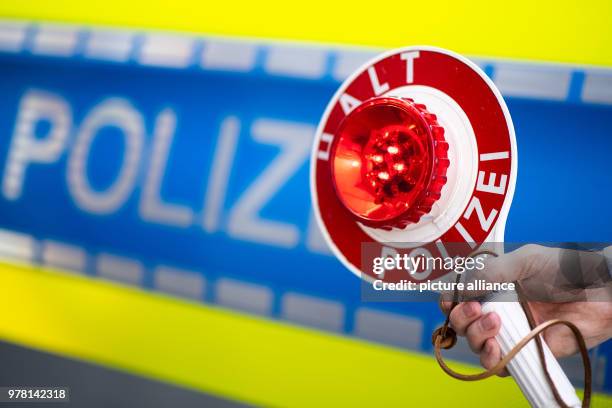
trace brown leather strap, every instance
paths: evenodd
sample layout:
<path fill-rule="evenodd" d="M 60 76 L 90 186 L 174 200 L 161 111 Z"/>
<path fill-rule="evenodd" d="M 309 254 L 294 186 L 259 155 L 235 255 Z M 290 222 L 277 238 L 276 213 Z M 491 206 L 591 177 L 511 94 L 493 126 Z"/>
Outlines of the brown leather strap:
<path fill-rule="evenodd" d="M 535 339 L 539 355 L 544 371 L 546 379 L 552 391 L 556 402 L 563 408 L 568 408 L 567 404 L 563 401 L 549 373 L 544 354 L 543 342 L 541 335 L 547 328 L 557 325 L 564 325 L 570 329 L 574 335 L 578 344 L 584 367 L 584 380 L 585 386 L 582 407 L 586 408 L 590 406 L 592 384 L 590 359 L 584 338 L 579 330 L 572 322 L 558 319 L 550 320 L 535 327 L 535 320 L 528 304 L 524 299 L 520 285 L 516 284 L 519 301 L 524 310 L 531 329 L 531 332 L 518 343 L 492 368 L 477 374 L 462 374 L 455 371 L 446 364 L 441 353 L 442 348 L 447 349 L 452 348 L 456 343 L 456 333 L 450 326 L 450 313 L 459 302 L 459 294 L 457 290 L 454 291 L 452 304 L 448 312 L 443 326 L 435 330 L 432 337 L 436 359 L 441 368 L 449 375 L 454 378 L 465 381 L 475 381 L 484 379 L 501 373 L 507 365 L 531 340 Z M 498 255 L 489 251 L 482 251 L 470 255 L 473 257 L 484 254 L 495 256 Z M 458 273 L 457 282 L 461 279 Z"/>

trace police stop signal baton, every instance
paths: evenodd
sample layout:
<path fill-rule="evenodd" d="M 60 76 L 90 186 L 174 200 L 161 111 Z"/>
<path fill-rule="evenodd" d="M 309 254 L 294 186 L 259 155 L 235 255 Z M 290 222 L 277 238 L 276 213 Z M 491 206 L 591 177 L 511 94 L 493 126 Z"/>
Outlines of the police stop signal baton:
<path fill-rule="evenodd" d="M 311 192 L 315 214 L 326 241 L 345 266 L 361 278 L 368 280 L 379 279 L 367 268 L 362 269 L 362 243 L 367 242 L 377 255 L 411 253 L 417 246 L 428 253 L 454 256 L 459 249 L 473 253 L 482 249 L 487 242 L 503 243 L 505 223 L 514 192 L 517 170 L 517 150 L 514 129 L 508 109 L 499 91 L 482 70 L 471 61 L 455 53 L 432 47 L 410 47 L 385 53 L 364 64 L 344 82 L 329 103 L 318 126 L 311 159 Z M 505 357 L 495 370 L 474 376 L 456 374 L 441 360 L 440 351 L 448 331 L 448 318 L 442 332 L 433 333 L 439 363 L 445 371 L 457 378 L 471 380 L 485 378 L 500 371 L 505 365 L 533 407 L 581 406 L 575 390 L 539 333 L 550 325 L 569 322 L 549 321 L 532 331 L 524 311 L 518 301 L 495 302 L 492 298 L 482 304 L 484 312 L 494 311 L 501 316 L 502 326 L 496 338 Z M 448 272 L 434 271 L 417 279 L 442 279 Z M 401 271 L 387 271 L 383 280 L 399 281 Z M 400 279 L 417 280 L 415 276 L 403 272 Z M 584 400 L 588 406 L 590 389 Z M 450 248 L 445 243 L 459 243 Z"/>

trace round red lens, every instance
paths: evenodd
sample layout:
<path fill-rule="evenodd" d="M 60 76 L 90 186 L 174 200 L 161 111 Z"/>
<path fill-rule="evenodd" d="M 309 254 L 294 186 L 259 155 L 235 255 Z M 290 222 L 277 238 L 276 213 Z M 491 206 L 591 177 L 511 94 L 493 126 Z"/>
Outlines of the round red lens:
<path fill-rule="evenodd" d="M 427 112 L 424 107 L 406 99 L 379 97 L 365 102 L 348 115 L 341 124 L 334 140 L 331 163 L 333 179 L 338 196 L 343 204 L 359 221 L 371 226 L 385 228 L 405 226 L 406 222 L 416 222 L 422 214 L 430 211 L 433 197 L 437 192 L 428 190 L 434 179 L 444 178 L 448 164 L 446 156 L 447 145 L 444 141 L 442 128 L 438 126 L 434 115 Z M 440 159 L 445 162 L 443 175 L 436 169 Z M 437 150 L 443 149 L 444 157 L 437 157 Z M 445 146 L 439 149 L 436 138 Z"/>

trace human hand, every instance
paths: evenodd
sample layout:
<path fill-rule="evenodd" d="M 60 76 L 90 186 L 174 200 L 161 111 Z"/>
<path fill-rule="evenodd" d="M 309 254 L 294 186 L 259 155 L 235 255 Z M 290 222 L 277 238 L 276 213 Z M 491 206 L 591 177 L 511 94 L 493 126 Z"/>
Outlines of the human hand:
<path fill-rule="evenodd" d="M 530 294 L 528 303 L 537 324 L 553 319 L 570 320 L 581 330 L 588 348 L 595 346 L 612 337 L 612 286 L 608 275 L 602 276 L 602 267 L 603 257 L 590 253 L 532 245 L 527 245 L 515 251 L 487 261 L 482 274 L 490 282 L 517 282 L 526 293 Z M 487 369 L 492 368 L 501 360 L 501 349 L 495 338 L 501 327 L 501 321 L 498 315 L 493 312 L 484 314 L 479 303 L 474 301 L 459 303 L 450 313 L 450 323 L 459 336 L 465 336 L 472 351 L 480 355 L 481 364 Z M 563 357 L 576 353 L 578 348 L 575 338 L 568 327 L 557 325 L 546 330 L 542 335 L 555 357 Z M 451 302 L 443 301 L 440 305 L 446 314 L 451 306 Z M 568 275 L 567 270 L 572 268 L 581 270 L 579 274 Z M 577 259 L 579 264 L 567 265 Z M 555 296 L 550 297 L 552 287 Z M 542 295 L 545 291 L 548 297 Z"/>

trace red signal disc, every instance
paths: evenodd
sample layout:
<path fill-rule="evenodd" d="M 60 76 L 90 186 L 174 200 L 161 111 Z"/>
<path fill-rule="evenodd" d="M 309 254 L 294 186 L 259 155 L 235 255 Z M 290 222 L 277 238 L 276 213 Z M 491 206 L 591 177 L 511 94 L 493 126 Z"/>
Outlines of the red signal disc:
<path fill-rule="evenodd" d="M 449 51 L 428 47 L 414 47 L 389 52 L 367 63 L 345 81 L 330 102 L 320 122 L 313 149 L 311 164 L 311 193 L 316 216 L 324 236 L 334 252 L 348 268 L 362 277 L 361 265 L 371 265 L 369 257 L 384 255 L 389 247 L 400 254 L 413 252 L 415 248 L 403 248 L 374 236 L 369 228 L 385 225 L 402 213 L 392 202 L 390 209 L 377 213 L 364 208 L 362 203 L 349 197 L 352 191 L 344 185 L 343 178 L 359 177 L 356 173 L 344 172 L 334 167 L 343 163 L 334 163 L 334 159 L 343 160 L 350 149 L 337 139 L 350 136 L 351 130 L 343 129 L 341 124 L 351 113 L 365 110 L 364 103 L 378 97 L 396 97 L 395 92 L 408 89 L 432 90 L 447 97 L 459 106 L 473 132 L 472 141 L 476 147 L 474 183 L 468 189 L 462 208 L 455 209 L 457 214 L 447 228 L 437 236 L 419 243 L 419 247 L 436 256 L 466 255 L 487 240 L 503 241 L 504 224 L 513 193 L 516 176 L 516 145 L 514 131 L 508 110 L 499 92 L 490 80 L 474 63 Z M 385 274 L 384 281 L 418 280 L 404 271 L 396 270 Z M 367 155 L 368 149 L 377 149 L 375 137 L 373 144 L 361 144 L 356 150 Z M 362 254 L 362 243 L 372 243 L 379 249 Z M 404 241 L 413 242 L 410 238 L 412 224 L 402 236 Z M 378 278 L 366 266 L 364 278 Z M 427 278 L 432 279 L 440 277 L 443 271 L 433 271 Z M 414 171 L 427 175 L 429 168 L 428 164 Z M 460 168 L 455 168 L 456 177 L 467 177 Z M 415 198 L 407 194 L 401 201 L 413 203 Z M 444 248 L 444 243 L 464 243 L 448 248 Z M 440 120 L 441 113 L 427 107 Z M 369 176 L 359 174 L 366 182 Z M 332 150 L 340 148 L 340 155 Z M 394 165 L 393 161 L 387 161 L 386 165 Z"/>

